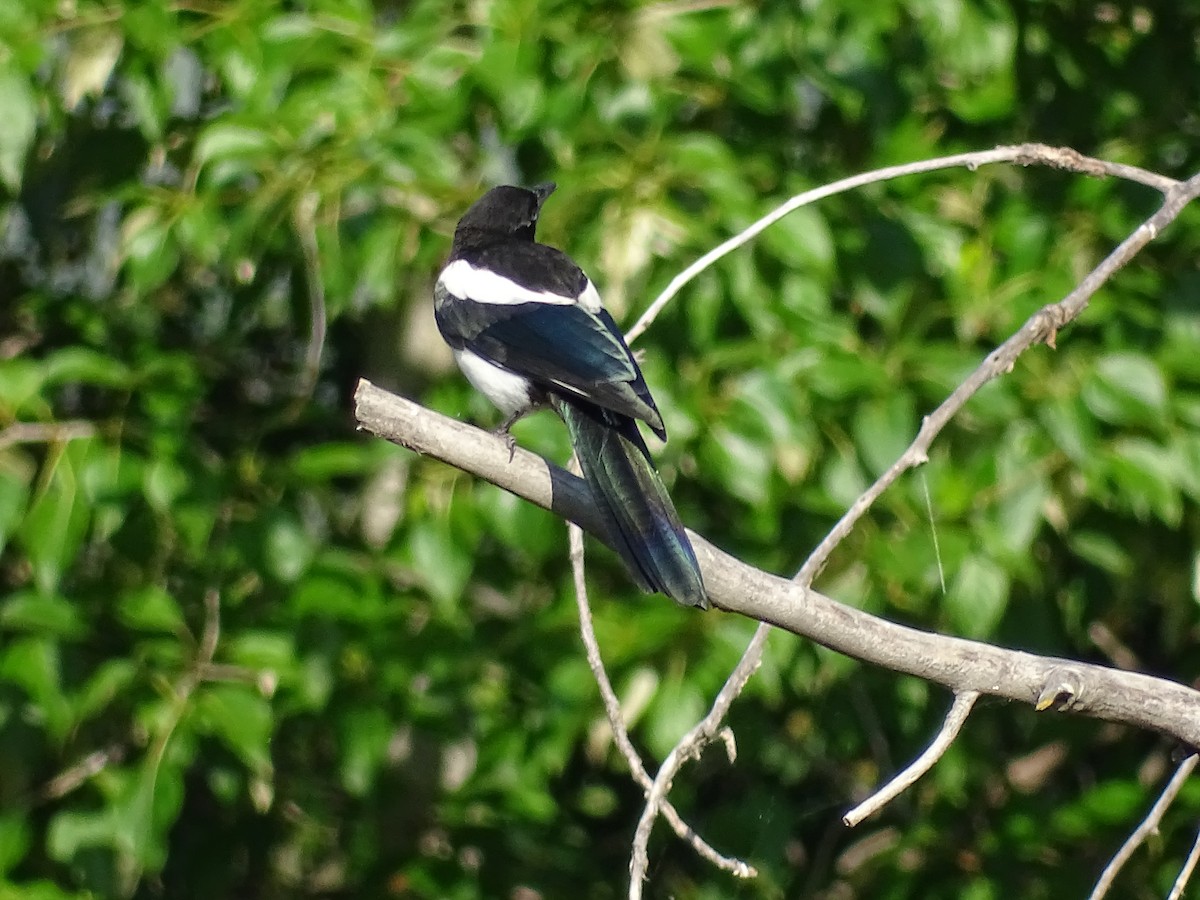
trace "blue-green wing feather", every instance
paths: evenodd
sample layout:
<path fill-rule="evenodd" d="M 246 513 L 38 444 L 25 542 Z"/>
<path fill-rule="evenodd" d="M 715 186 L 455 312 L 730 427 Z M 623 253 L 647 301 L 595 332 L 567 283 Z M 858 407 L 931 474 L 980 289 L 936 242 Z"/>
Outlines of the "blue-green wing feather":
<path fill-rule="evenodd" d="M 577 305 L 529 303 L 504 305 L 481 303 L 468 299 L 450 297 L 438 306 L 437 313 L 442 330 L 457 335 L 461 345 L 488 360 L 528 378 L 546 391 L 565 390 L 607 409 L 645 422 L 664 440 L 665 436 L 662 420 L 641 373 L 611 316 L 603 309 L 594 314 Z"/>
<path fill-rule="evenodd" d="M 671 500 L 652 463 L 634 420 L 592 405 L 555 398 L 554 405 L 568 426 L 580 466 L 609 528 L 612 543 L 641 588 L 664 593 L 681 604 L 707 609 L 709 604 L 694 551 Z"/>

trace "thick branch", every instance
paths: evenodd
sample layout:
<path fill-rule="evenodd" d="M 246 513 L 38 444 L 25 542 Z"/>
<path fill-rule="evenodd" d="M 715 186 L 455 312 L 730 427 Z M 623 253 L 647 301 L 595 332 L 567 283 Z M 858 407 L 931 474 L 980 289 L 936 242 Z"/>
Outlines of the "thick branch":
<path fill-rule="evenodd" d="M 1166 679 L 1003 648 L 899 625 L 841 604 L 813 590 L 746 565 L 691 532 L 691 537 L 711 600 L 719 608 L 774 625 L 866 662 L 941 684 L 956 694 L 970 691 L 1159 731 L 1192 746 L 1200 746 L 1200 692 Z M 576 523 L 596 537 L 603 535 L 603 526 L 584 481 L 518 447 L 511 462 L 504 440 L 387 392 L 362 379 L 356 391 L 356 415 L 361 427 L 379 436 L 464 470 Z"/>

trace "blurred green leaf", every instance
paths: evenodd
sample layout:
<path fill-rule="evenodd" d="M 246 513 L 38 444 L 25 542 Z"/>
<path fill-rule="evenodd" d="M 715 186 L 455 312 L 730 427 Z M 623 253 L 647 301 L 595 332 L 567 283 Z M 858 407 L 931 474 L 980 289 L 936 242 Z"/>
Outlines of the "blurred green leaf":
<path fill-rule="evenodd" d="M 231 160 L 264 161 L 278 153 L 278 145 L 266 131 L 257 127 L 234 122 L 217 121 L 207 126 L 197 139 L 193 157 L 196 164 L 202 167 L 210 163 L 227 163 L 222 168 L 218 181 L 225 181 L 239 170 L 228 165 Z"/>
<path fill-rule="evenodd" d="M 315 446 L 303 448 L 290 459 L 289 464 L 294 475 L 302 483 L 317 482 L 339 477 L 350 477 L 363 475 L 373 471 L 378 464 L 381 454 L 378 447 L 364 443 L 328 442 Z"/>
<path fill-rule="evenodd" d="M 809 269 L 822 274 L 828 273 L 833 266 L 835 253 L 833 239 L 825 220 L 813 206 L 806 206 L 794 210 L 763 232 L 762 238 L 764 245 L 784 261 L 799 268 Z"/>
<path fill-rule="evenodd" d="M 0 627 L 20 631 L 49 634 L 67 638 L 78 638 L 86 633 L 86 625 L 77 607 L 64 597 L 43 595 L 28 591 L 14 593 L 0 601 Z"/>
<path fill-rule="evenodd" d="M 977 555 L 967 556 L 951 579 L 945 599 L 946 608 L 954 633 L 976 639 L 985 639 L 991 635 L 1004 614 L 1009 596 L 1010 584 L 1008 574 L 992 560 Z"/>
<path fill-rule="evenodd" d="M 158 871 L 165 861 L 167 831 L 178 813 L 178 804 L 181 799 L 180 773 L 167 749 L 161 757 L 152 755 L 124 779 L 112 809 L 112 843 L 127 859 L 126 863 L 138 871 Z"/>
<path fill-rule="evenodd" d="M 696 686 L 680 679 L 670 679 L 660 684 L 645 718 L 643 727 L 647 742 L 658 758 L 664 757 L 684 734 L 700 720 L 706 710 L 704 700 Z"/>
<path fill-rule="evenodd" d="M 273 729 L 273 716 L 269 701 L 251 687 L 236 685 L 211 685 L 199 693 L 196 705 L 197 720 L 201 727 L 215 734 L 251 770 L 259 774 L 268 774 L 271 768 L 270 742 Z"/>
<path fill-rule="evenodd" d="M 34 579 L 39 589 L 48 594 L 55 591 L 67 568 L 72 562 L 84 538 L 89 518 L 89 509 L 77 482 L 77 464 L 87 452 L 90 441 L 81 440 L 52 451 L 46 481 L 36 494 L 17 533 L 33 568 Z"/>
<path fill-rule="evenodd" d="M 282 581 L 288 583 L 296 581 L 303 573 L 314 556 L 316 549 L 312 541 L 301 523 L 289 517 L 280 516 L 275 518 L 266 535 L 266 561 L 272 573 Z"/>
<path fill-rule="evenodd" d="M 1139 516 L 1154 515 L 1173 527 L 1177 525 L 1182 514 L 1182 501 L 1178 485 L 1178 458 L 1170 450 L 1144 438 L 1130 437 L 1116 440 L 1101 457 L 1108 473 L 1130 509 Z"/>
<path fill-rule="evenodd" d="M 81 850 L 101 846 L 111 846 L 116 831 L 110 813 L 97 811 L 77 812 L 67 810 L 57 813 L 51 820 L 47 842 L 47 850 L 52 859 L 64 863 L 71 863 Z"/>
<path fill-rule="evenodd" d="M 4 548 L 10 535 L 19 524 L 24 516 L 28 497 L 28 484 L 22 477 L 19 467 L 15 465 L 6 465 L 5 460 L 0 456 L 0 553 Z"/>
<path fill-rule="evenodd" d="M 4 877 L 16 867 L 26 855 L 32 842 L 32 829 L 25 816 L 18 812 L 0 813 L 0 878 Z"/>
<path fill-rule="evenodd" d="M 18 884 L 10 884 L 0 883 L 0 900 L 87 900 L 91 896 L 89 892 L 75 892 L 69 891 L 47 880 L 38 881 L 24 881 Z"/>
<path fill-rule="evenodd" d="M 999 508 L 999 522 L 1002 528 L 1002 539 L 1011 553 L 1022 553 L 1028 550 L 1043 520 L 1043 509 L 1050 493 L 1045 480 L 1034 478 L 1023 484 L 1019 484 L 1002 497 Z"/>
<path fill-rule="evenodd" d="M 1052 818 L 1052 824 L 1055 829 L 1072 834 L 1080 834 L 1093 830 L 1100 825 L 1116 825 L 1127 821 L 1138 813 L 1145 802 L 1145 792 L 1135 781 L 1113 780 L 1091 787 L 1075 802 L 1055 812 Z"/>
<path fill-rule="evenodd" d="M 1161 372 L 1151 359 L 1130 353 L 1111 353 L 1097 359 L 1092 377 L 1083 385 L 1082 397 L 1093 415 L 1115 424 L 1160 426 L 1165 409 L 1167 392 Z"/>
<path fill-rule="evenodd" d="M 1130 572 L 1133 564 L 1130 554 L 1112 537 L 1092 531 L 1078 530 L 1070 535 L 1070 545 L 1073 551 L 1083 559 L 1115 575 L 1123 575 Z"/>
<path fill-rule="evenodd" d="M 45 371 L 43 366 L 32 360 L 18 358 L 5 360 L 0 359 L 0 401 L 13 410 L 21 410 L 30 399 L 37 396 L 43 385 L 45 377 Z"/>
<path fill-rule="evenodd" d="M 292 634 L 263 630 L 246 630 L 234 636 L 223 644 L 224 653 L 230 660 L 249 667 L 270 669 L 277 672 L 290 670 L 297 664 L 295 638 Z"/>
<path fill-rule="evenodd" d="M 861 405 L 853 424 L 856 445 L 871 474 L 878 476 L 895 463 L 916 436 L 917 425 L 911 399 L 908 395 L 898 393 L 886 399 L 877 400 Z"/>
<path fill-rule="evenodd" d="M 11 193 L 16 194 L 20 189 L 24 176 L 26 156 L 34 138 L 37 124 L 37 99 L 30 85 L 18 72 L 10 70 L 0 74 L 0 120 L 6 124 L 0 131 L 0 178 Z"/>
<path fill-rule="evenodd" d="M 149 504 L 157 511 L 164 514 L 168 513 L 181 494 L 186 490 L 189 480 L 186 472 L 172 460 L 160 458 L 155 460 L 147 467 L 144 477 L 144 493 Z"/>
<path fill-rule="evenodd" d="M 443 523 L 431 521 L 415 522 L 410 533 L 408 547 L 414 574 L 438 601 L 444 604 L 458 603 L 471 572 L 471 560 L 463 547 L 448 530 Z"/>
<path fill-rule="evenodd" d="M 138 675 L 138 669 L 132 661 L 124 659 L 110 659 L 102 663 L 90 676 L 75 698 L 74 715 L 81 722 L 105 712 L 111 704 L 127 695 Z"/>
<path fill-rule="evenodd" d="M 148 585 L 142 588 L 129 592 L 120 598 L 117 609 L 122 622 L 128 626 L 143 631 L 165 633 L 173 635 L 183 634 L 186 630 L 186 623 L 178 602 L 165 590 L 156 586 Z"/>
<path fill-rule="evenodd" d="M 44 384 L 53 385 L 79 383 L 95 384 L 107 387 L 118 388 L 126 386 L 130 379 L 129 370 L 123 362 L 106 353 L 81 347 L 72 347 L 61 349 L 44 361 L 43 372 Z"/>
<path fill-rule="evenodd" d="M 393 731 L 391 723 L 385 712 L 379 709 L 363 709 L 354 711 L 345 717 L 341 743 L 341 758 L 340 775 L 342 784 L 354 796 L 364 796 L 374 785 L 377 773 L 384 760 Z"/>

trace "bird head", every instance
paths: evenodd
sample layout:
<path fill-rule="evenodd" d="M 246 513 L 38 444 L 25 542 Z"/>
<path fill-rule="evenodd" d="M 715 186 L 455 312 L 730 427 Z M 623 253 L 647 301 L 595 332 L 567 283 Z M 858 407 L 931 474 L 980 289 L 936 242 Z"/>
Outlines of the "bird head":
<path fill-rule="evenodd" d="M 538 216 L 542 205 L 557 186 L 552 182 L 547 182 L 528 189 L 509 185 L 499 186 L 490 190 L 470 207 L 460 220 L 456 229 L 456 238 L 470 234 L 495 234 L 533 240 Z"/>

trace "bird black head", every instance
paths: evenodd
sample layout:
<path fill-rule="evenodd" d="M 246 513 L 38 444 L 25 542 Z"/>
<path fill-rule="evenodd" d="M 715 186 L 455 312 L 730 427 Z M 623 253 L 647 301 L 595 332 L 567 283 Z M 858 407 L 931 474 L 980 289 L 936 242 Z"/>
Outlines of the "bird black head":
<path fill-rule="evenodd" d="M 534 239 L 537 220 L 542 204 L 557 186 L 552 182 L 537 185 L 529 189 L 507 185 L 494 188 L 474 203 L 460 219 L 455 232 L 455 243 L 461 245 L 499 236 L 528 240 Z"/>

